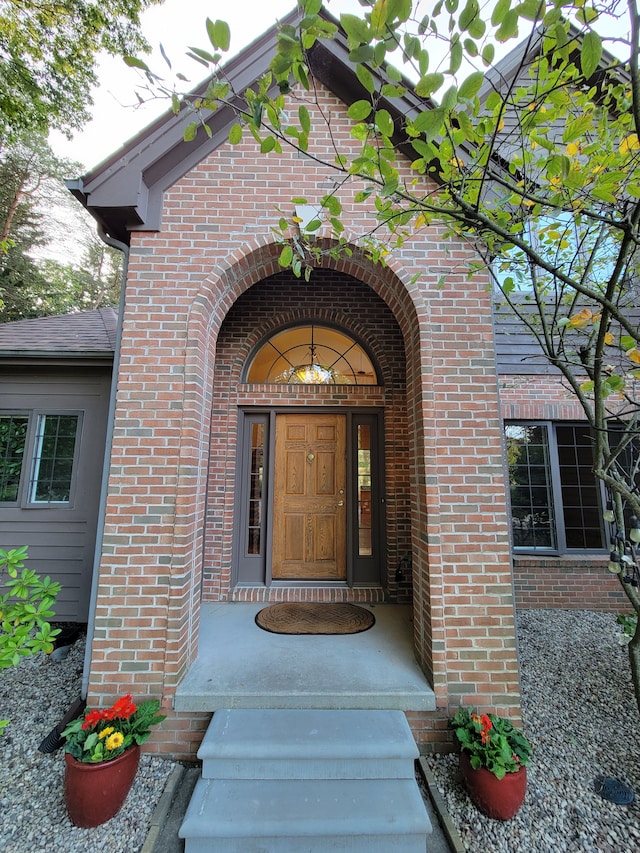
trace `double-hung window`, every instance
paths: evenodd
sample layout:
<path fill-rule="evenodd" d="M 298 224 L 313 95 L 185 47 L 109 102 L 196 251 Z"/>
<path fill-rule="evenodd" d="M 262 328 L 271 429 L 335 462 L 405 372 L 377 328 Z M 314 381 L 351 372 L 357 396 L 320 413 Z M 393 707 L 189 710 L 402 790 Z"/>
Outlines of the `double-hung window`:
<path fill-rule="evenodd" d="M 510 493 L 513 545 L 519 551 L 533 550 L 561 554 L 569 552 L 602 550 L 605 546 L 601 507 L 601 489 L 593 473 L 592 437 L 588 426 L 583 424 L 540 422 L 508 422 L 505 426 Z"/>
<path fill-rule="evenodd" d="M 0 503 L 22 506 L 58 506 L 71 505 L 73 498 L 74 474 L 81 423 L 81 414 L 77 412 L 60 412 L 50 413 L 31 411 L 27 412 L 0 412 Z"/>

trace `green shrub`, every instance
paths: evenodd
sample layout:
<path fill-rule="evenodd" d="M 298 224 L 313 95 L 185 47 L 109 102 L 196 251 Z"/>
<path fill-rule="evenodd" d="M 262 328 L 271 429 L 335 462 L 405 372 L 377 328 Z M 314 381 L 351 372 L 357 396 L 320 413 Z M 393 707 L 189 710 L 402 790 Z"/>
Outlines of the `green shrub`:
<path fill-rule="evenodd" d="M 28 545 L 23 547 L 6 551 L 0 548 L 0 572 L 6 571 L 7 579 L 2 578 L 0 589 L 6 590 L 0 597 L 0 671 L 17 665 L 22 657 L 32 656 L 39 652 L 49 653 L 53 650 L 55 637 L 59 634 L 59 629 L 52 629 L 48 620 L 54 616 L 53 605 L 62 585 L 52 582 L 49 577 L 42 578 L 34 571 L 25 568 L 24 561 L 27 556 Z"/>

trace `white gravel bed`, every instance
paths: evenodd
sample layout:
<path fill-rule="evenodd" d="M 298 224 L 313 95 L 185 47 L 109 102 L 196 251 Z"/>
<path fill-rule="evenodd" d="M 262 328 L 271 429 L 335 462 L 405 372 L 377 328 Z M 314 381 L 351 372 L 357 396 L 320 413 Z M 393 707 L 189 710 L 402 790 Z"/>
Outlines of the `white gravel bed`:
<path fill-rule="evenodd" d="M 627 649 L 619 644 L 615 616 L 582 611 L 523 611 L 518 616 L 525 732 L 535 744 L 525 804 L 514 818 L 504 823 L 483 817 L 470 802 L 458 780 L 456 755 L 436 755 L 427 757 L 448 810 L 469 853 L 638 853 L 640 849 L 640 801 L 625 807 L 604 801 L 594 790 L 594 780 L 597 775 L 612 776 L 631 786 L 640 798 L 640 719 L 631 684 Z M 64 751 L 42 754 L 37 747 L 79 695 L 85 643 L 78 641 L 64 660 L 57 662 L 45 656 L 23 661 L 18 668 L 0 672 L 0 718 L 12 719 L 0 746 L 0 850 L 4 853 L 96 853 L 138 853 L 144 843 L 152 814 L 175 763 L 144 754 L 134 785 L 119 815 L 100 827 L 85 830 L 73 826 L 67 816 L 63 800 Z"/>
<path fill-rule="evenodd" d="M 459 781 L 457 755 L 435 755 L 426 757 L 449 812 L 468 853 L 632 853 L 640 852 L 640 716 L 633 694 L 627 648 L 619 644 L 615 616 L 584 611 L 531 610 L 518 613 L 524 729 L 536 747 L 528 773 L 528 789 L 524 805 L 513 819 L 505 822 L 488 819 L 474 808 Z M 620 806 L 606 801 L 593 789 L 596 776 L 611 776 L 632 787 L 637 797 L 633 804 Z"/>
<path fill-rule="evenodd" d="M 80 696 L 85 642 L 81 639 L 76 642 L 65 659 L 58 662 L 44 655 L 22 661 L 19 667 L 0 672 L 0 719 L 12 720 L 0 742 L 0 850 L 4 853 L 112 853 L 137 853 L 144 844 L 153 812 L 175 763 L 143 754 L 134 784 L 122 808 L 116 817 L 99 827 L 88 829 L 76 828 L 68 818 L 63 799 L 64 755 L 63 748 L 49 754 L 38 752 L 38 745 L 60 721 L 74 700 Z"/>

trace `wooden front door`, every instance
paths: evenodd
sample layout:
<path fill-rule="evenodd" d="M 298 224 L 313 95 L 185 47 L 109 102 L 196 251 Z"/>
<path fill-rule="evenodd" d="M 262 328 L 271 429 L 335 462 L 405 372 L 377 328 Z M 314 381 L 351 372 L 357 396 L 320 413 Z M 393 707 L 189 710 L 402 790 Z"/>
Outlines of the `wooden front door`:
<path fill-rule="evenodd" d="M 278 414 L 276 418 L 275 443 L 272 577 L 277 580 L 346 580 L 346 419 L 344 415 L 324 414 Z"/>

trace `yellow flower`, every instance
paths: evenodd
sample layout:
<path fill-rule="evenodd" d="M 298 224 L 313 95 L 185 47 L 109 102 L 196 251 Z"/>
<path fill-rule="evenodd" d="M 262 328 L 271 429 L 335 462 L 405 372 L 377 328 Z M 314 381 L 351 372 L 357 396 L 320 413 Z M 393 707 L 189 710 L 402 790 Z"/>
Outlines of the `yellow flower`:
<path fill-rule="evenodd" d="M 106 744 L 106 748 L 110 751 L 116 749 L 121 746 L 124 740 L 124 736 L 119 732 L 115 732 L 107 738 Z"/>
<path fill-rule="evenodd" d="M 107 727 L 99 733 L 99 739 L 102 739 L 109 736 L 113 731 L 114 733 L 114 728 L 112 727 Z"/>

